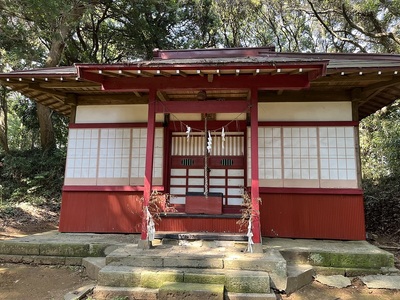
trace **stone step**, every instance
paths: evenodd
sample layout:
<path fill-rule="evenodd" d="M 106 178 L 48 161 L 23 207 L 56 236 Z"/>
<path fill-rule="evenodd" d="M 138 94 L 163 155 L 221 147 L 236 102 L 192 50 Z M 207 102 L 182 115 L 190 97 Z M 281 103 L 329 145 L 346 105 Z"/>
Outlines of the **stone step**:
<path fill-rule="evenodd" d="M 270 249 L 263 253 L 246 253 L 239 251 L 235 248 L 225 247 L 207 247 L 159 246 L 153 249 L 147 250 L 143 250 L 134 245 L 128 245 L 115 250 L 106 256 L 106 265 L 141 267 L 146 267 L 188 268 L 215 269 L 246 270 L 273 272 L 281 276 L 286 276 L 286 261 L 277 250 Z"/>
<path fill-rule="evenodd" d="M 273 293 L 235 293 L 227 292 L 226 291 L 224 300 L 276 300 L 277 298 L 277 296 Z"/>
<path fill-rule="evenodd" d="M 94 288 L 92 298 L 98 300 L 106 300 L 125 299 L 148 300 L 158 300 L 158 289 L 151 289 L 139 287 L 119 287 L 99 286 L 99 285 Z"/>
<path fill-rule="evenodd" d="M 362 270 L 368 273 L 380 273 L 386 269 L 390 269 L 394 267 L 394 256 L 390 253 L 370 244 L 365 241 L 344 241 L 322 240 L 300 239 L 272 239 L 264 238 L 263 241 L 269 247 L 280 251 L 285 259 L 292 264 L 309 264 L 315 267 L 324 268 L 335 269 L 334 274 L 341 274 L 340 269 L 347 274 L 347 272 L 353 270 Z"/>
<path fill-rule="evenodd" d="M 311 265 L 287 265 L 287 274 L 284 275 L 275 273 L 270 273 L 271 281 L 271 287 L 276 290 L 280 292 L 285 292 L 286 294 L 290 294 L 313 281 L 313 276 L 315 275 L 315 271 Z"/>
<path fill-rule="evenodd" d="M 286 287 L 284 290 L 287 295 L 289 295 L 294 292 L 306 285 L 311 283 L 312 282 L 314 278 L 315 272 L 312 266 L 310 265 L 290 265 L 289 267 L 288 265 L 288 270 Z"/>
<path fill-rule="evenodd" d="M 93 280 L 97 280 L 99 271 L 104 267 L 106 266 L 106 261 L 105 257 L 88 257 L 82 259 L 82 264 L 85 268 L 85 272 L 88 277 Z"/>
<path fill-rule="evenodd" d="M 225 286 L 226 291 L 238 293 L 270 293 L 270 277 L 267 272 L 259 271 L 228 270 L 220 269 L 204 269 L 182 268 L 142 268 L 127 266 L 116 266 L 108 265 L 100 270 L 98 277 L 98 284 L 102 286 L 121 287 L 141 287 L 155 289 L 160 288 L 165 282 L 177 282 L 203 284 L 220 284 Z"/>
<path fill-rule="evenodd" d="M 105 300 L 126 299 L 149 300 L 158 300 L 159 289 L 151 289 L 139 287 L 116 287 L 100 286 L 96 286 L 93 291 L 92 298 L 98 300 Z M 224 300 L 276 300 L 277 298 L 274 293 L 240 293 L 224 292 Z M 208 299 L 203 297 L 198 299 Z"/>
<path fill-rule="evenodd" d="M 158 231 L 155 235 L 156 240 L 157 239 L 182 240 L 197 240 L 220 241 L 247 241 L 247 236 L 243 234 L 233 233 L 222 233 L 200 232 L 166 232 Z"/>
<path fill-rule="evenodd" d="M 224 300 L 224 285 L 220 284 L 203 284 L 193 283 L 171 282 L 167 282 L 162 285 L 159 289 L 158 300 L 173 300 L 177 299 L 194 300 L 202 299 L 219 300 Z"/>

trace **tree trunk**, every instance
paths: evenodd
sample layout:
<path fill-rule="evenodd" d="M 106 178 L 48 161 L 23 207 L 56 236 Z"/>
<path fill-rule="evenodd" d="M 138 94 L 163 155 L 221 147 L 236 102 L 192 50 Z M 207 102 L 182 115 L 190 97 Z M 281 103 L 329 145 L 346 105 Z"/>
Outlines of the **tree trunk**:
<path fill-rule="evenodd" d="M 51 118 L 52 112 L 49 108 L 39 103 L 37 103 L 37 114 L 39 122 L 40 132 L 41 147 L 44 152 L 48 152 L 54 150 L 56 147 L 56 142 L 53 125 Z"/>
<path fill-rule="evenodd" d="M 8 141 L 8 129 L 7 120 L 8 108 L 7 104 L 6 97 L 7 92 L 5 88 L 1 87 L 0 88 L 0 145 L 4 152 L 8 153 L 9 152 Z"/>
<path fill-rule="evenodd" d="M 85 6 L 78 1 L 75 0 L 71 11 L 63 12 L 60 16 L 60 22 L 58 30 L 55 30 L 55 34 L 52 38 L 49 54 L 44 67 L 55 67 L 60 63 L 65 46 L 65 41 L 69 36 L 77 21 L 81 18 L 85 11 Z M 56 148 L 56 140 L 53 125 L 51 118 L 52 111 L 48 108 L 37 102 L 37 113 L 39 121 L 41 140 L 41 147 L 45 152 L 50 151 Z"/>

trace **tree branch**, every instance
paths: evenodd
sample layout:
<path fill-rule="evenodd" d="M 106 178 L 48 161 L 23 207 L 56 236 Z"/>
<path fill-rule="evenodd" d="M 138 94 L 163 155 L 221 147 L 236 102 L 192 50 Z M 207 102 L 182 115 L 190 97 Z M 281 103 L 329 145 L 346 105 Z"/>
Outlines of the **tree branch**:
<path fill-rule="evenodd" d="M 352 44 L 357 47 L 363 52 L 367 52 L 365 49 L 365 48 L 355 41 L 347 38 L 345 38 L 339 35 L 330 28 L 329 27 L 324 21 L 316 10 L 313 4 L 310 0 L 307 0 L 315 16 L 324 28 L 332 35 L 336 38 L 344 42 L 348 42 L 348 43 Z"/>

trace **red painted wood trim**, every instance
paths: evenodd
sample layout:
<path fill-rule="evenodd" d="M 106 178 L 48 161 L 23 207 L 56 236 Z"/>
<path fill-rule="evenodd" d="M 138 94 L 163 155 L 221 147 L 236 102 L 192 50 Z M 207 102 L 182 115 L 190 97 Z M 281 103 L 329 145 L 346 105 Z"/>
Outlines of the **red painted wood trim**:
<path fill-rule="evenodd" d="M 299 68 L 308 69 L 313 69 L 323 74 L 325 68 L 329 61 L 328 59 L 312 62 L 308 61 L 304 62 L 295 61 L 283 62 L 247 63 L 248 62 L 240 63 L 226 63 L 219 65 L 214 64 L 210 66 L 209 64 L 179 64 L 179 63 L 167 65 L 155 65 L 149 66 L 129 65 L 119 65 L 83 64 L 76 65 L 78 72 L 78 76 L 87 79 L 85 76 L 90 73 L 95 75 L 102 76 L 102 75 L 92 72 L 101 70 L 106 71 L 116 71 L 120 70 L 131 71 L 135 71 L 139 70 L 148 71 L 160 70 L 165 71 L 172 70 L 170 71 L 181 70 L 221 70 L 244 69 L 254 70 L 255 69 L 266 70 L 287 69 L 295 69 Z M 24 77 L 24 74 L 18 74 L 19 77 Z M 27 75 L 27 77 L 31 77 L 33 75 Z M 67 74 L 71 76 L 75 74 Z"/>
<path fill-rule="evenodd" d="M 144 187 L 144 191 L 143 212 L 144 214 L 144 208 L 148 207 L 151 194 L 152 190 L 152 186 L 153 160 L 154 153 L 155 135 L 155 123 L 156 113 L 155 109 L 156 97 L 156 90 L 150 90 L 149 93 L 148 123 L 147 132 L 146 155 L 145 170 Z M 147 227 L 147 222 L 146 217 L 143 213 L 142 218 L 142 223 L 141 240 L 146 240 L 148 236 Z"/>
<path fill-rule="evenodd" d="M 239 113 L 248 111 L 249 105 L 247 101 L 221 101 L 212 100 L 208 101 L 172 101 L 156 102 L 156 112 L 159 113 Z"/>
<path fill-rule="evenodd" d="M 308 194 L 331 195 L 363 195 L 363 190 L 361 189 L 336 189 L 330 188 L 332 189 L 326 188 L 279 188 L 265 187 L 261 187 L 260 189 L 260 193 L 271 194 Z"/>
<path fill-rule="evenodd" d="M 358 121 L 305 121 L 307 122 L 301 121 L 292 122 L 278 121 L 273 121 L 269 122 L 259 122 L 258 126 L 268 126 L 272 127 L 273 126 L 298 126 L 296 127 L 305 126 L 352 126 L 356 127 L 360 124 L 359 123 Z"/>
<path fill-rule="evenodd" d="M 261 243 L 261 230 L 259 210 L 259 171 L 258 148 L 258 93 L 257 89 L 252 88 L 251 93 L 251 109 L 250 113 L 251 123 L 251 190 L 252 210 L 253 208 L 252 217 L 252 223 L 253 239 L 254 243 Z"/>
<path fill-rule="evenodd" d="M 63 191 L 69 192 L 72 191 L 87 191 L 106 192 L 143 192 L 145 187 L 141 186 L 63 186 Z M 164 190 L 164 186 L 152 186 L 153 190 L 162 191 Z"/>
<path fill-rule="evenodd" d="M 148 125 L 148 123 L 80 123 L 76 124 L 69 124 L 69 128 L 146 128 Z M 158 122 L 154 124 L 157 127 L 163 127 L 163 123 L 162 122 Z"/>
<path fill-rule="evenodd" d="M 164 150 L 163 165 L 164 163 L 163 170 L 163 184 L 165 188 L 166 192 L 170 190 L 170 169 L 171 145 L 171 137 L 172 139 L 168 126 L 164 126 L 164 132 L 163 141 L 164 147 L 163 152 Z"/>
<path fill-rule="evenodd" d="M 98 82 L 102 84 L 102 90 L 113 91 L 133 91 L 154 89 L 158 90 L 173 89 L 241 89 L 256 88 L 262 90 L 273 90 L 277 89 L 294 90 L 309 88 L 310 84 L 307 74 L 297 75 L 282 74 L 280 75 L 260 75 L 256 76 L 250 75 L 242 75 L 238 76 L 232 75 L 214 76 L 212 82 L 209 82 L 207 76 L 202 77 L 198 76 L 178 77 L 162 77 L 152 78 L 148 77 L 134 78 L 121 78 L 103 77 L 99 78 L 98 74 L 86 73 L 83 77 L 88 80 Z"/>
<path fill-rule="evenodd" d="M 233 122 L 225 121 L 208 121 L 207 124 L 208 129 L 212 131 L 214 130 L 221 129 L 223 126 L 227 131 L 232 132 L 246 132 L 247 124 L 246 120 L 238 120 Z M 193 128 L 204 128 L 204 122 L 202 121 L 191 121 L 179 120 L 184 122 L 185 124 L 189 125 Z M 172 132 L 182 132 L 182 128 L 180 126 L 176 126 L 176 122 L 172 121 L 168 123 L 168 129 Z"/>
<path fill-rule="evenodd" d="M 156 231 L 165 231 L 188 232 L 204 232 L 227 233 L 240 233 L 240 227 L 237 223 L 237 218 L 220 218 L 219 219 L 217 215 L 215 218 L 187 218 L 173 217 L 163 218 L 156 226 Z"/>

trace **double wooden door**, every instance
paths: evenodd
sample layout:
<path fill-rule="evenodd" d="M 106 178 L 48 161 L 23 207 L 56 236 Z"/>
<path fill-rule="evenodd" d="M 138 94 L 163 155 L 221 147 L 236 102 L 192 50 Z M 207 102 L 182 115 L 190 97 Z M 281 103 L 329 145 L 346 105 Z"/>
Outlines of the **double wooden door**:
<path fill-rule="evenodd" d="M 207 189 L 209 193 L 218 193 L 222 194 L 223 200 L 223 212 L 229 212 L 238 211 L 242 202 L 242 189 L 245 184 L 245 138 L 243 132 L 234 132 L 226 133 L 224 138 L 220 132 L 211 133 L 212 139 L 212 144 L 211 151 L 205 156 L 206 149 L 205 144 L 207 141 L 204 133 L 192 133 L 189 137 L 184 133 L 173 133 L 171 143 L 170 180 L 170 193 L 173 197 L 170 203 L 181 205 L 185 204 L 186 195 L 193 192 L 202 193 Z"/>

